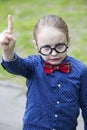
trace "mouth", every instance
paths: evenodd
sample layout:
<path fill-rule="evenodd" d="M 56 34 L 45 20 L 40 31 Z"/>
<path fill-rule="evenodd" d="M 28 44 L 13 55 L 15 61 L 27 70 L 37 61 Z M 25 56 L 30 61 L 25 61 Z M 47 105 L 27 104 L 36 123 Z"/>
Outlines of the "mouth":
<path fill-rule="evenodd" d="M 50 59 L 51 62 L 57 62 L 61 60 L 61 58 L 53 58 L 55 59 Z"/>

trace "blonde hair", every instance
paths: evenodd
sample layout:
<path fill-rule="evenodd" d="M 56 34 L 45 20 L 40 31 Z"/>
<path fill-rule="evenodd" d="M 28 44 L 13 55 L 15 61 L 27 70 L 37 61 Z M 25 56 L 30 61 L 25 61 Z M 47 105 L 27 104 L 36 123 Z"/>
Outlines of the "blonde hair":
<path fill-rule="evenodd" d="M 35 25 L 33 33 L 34 40 L 37 41 L 37 36 L 39 32 L 40 32 L 43 27 L 48 26 L 58 29 L 59 29 L 65 33 L 67 40 L 68 38 L 69 32 L 67 24 L 65 22 L 61 17 L 54 15 L 50 14 L 52 15 L 49 15 L 45 16 L 40 19 L 39 19 Z"/>

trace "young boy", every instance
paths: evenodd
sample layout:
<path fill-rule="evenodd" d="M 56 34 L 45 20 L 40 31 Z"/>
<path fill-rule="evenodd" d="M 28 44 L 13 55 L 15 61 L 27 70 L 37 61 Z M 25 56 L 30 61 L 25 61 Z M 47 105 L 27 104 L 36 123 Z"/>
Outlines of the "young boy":
<path fill-rule="evenodd" d="M 84 64 L 77 60 L 67 55 L 67 51 L 70 39 L 69 33 L 67 25 L 62 18 L 59 17 L 54 15 L 48 15 L 41 18 L 36 24 L 34 30 L 34 44 L 35 44 L 40 55 L 36 55 L 30 56 L 27 58 L 22 58 L 17 55 L 14 51 L 15 42 L 15 38 L 13 37 L 12 22 L 12 17 L 10 14 L 8 17 L 8 30 L 1 33 L 0 38 L 0 42 L 2 49 L 2 56 L 3 58 L 1 63 L 4 68 L 10 73 L 11 73 L 24 76 L 26 79 L 27 93 L 27 97 L 26 108 L 23 121 L 23 130 L 76 130 L 77 123 L 77 119 L 79 115 L 79 110 L 81 107 L 84 121 L 84 130 L 87 130 L 87 68 Z"/>

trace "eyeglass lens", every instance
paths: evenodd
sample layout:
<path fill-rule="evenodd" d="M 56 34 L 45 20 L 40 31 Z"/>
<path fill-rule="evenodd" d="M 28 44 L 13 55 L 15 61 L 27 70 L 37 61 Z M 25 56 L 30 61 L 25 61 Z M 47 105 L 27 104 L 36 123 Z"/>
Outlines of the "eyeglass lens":
<path fill-rule="evenodd" d="M 62 53 L 66 51 L 68 47 L 65 43 L 60 43 L 56 44 L 55 48 L 52 48 L 48 45 L 44 46 L 40 48 L 39 52 L 44 55 L 48 55 L 52 53 L 53 49 L 54 50 L 58 53 Z"/>

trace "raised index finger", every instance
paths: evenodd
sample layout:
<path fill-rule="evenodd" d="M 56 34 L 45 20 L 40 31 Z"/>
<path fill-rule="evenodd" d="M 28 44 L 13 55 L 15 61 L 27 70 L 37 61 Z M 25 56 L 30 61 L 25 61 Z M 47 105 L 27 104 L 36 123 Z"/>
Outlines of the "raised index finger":
<path fill-rule="evenodd" d="M 12 21 L 12 16 L 10 15 L 8 15 L 8 32 L 11 33 L 13 32 L 13 28 Z"/>

